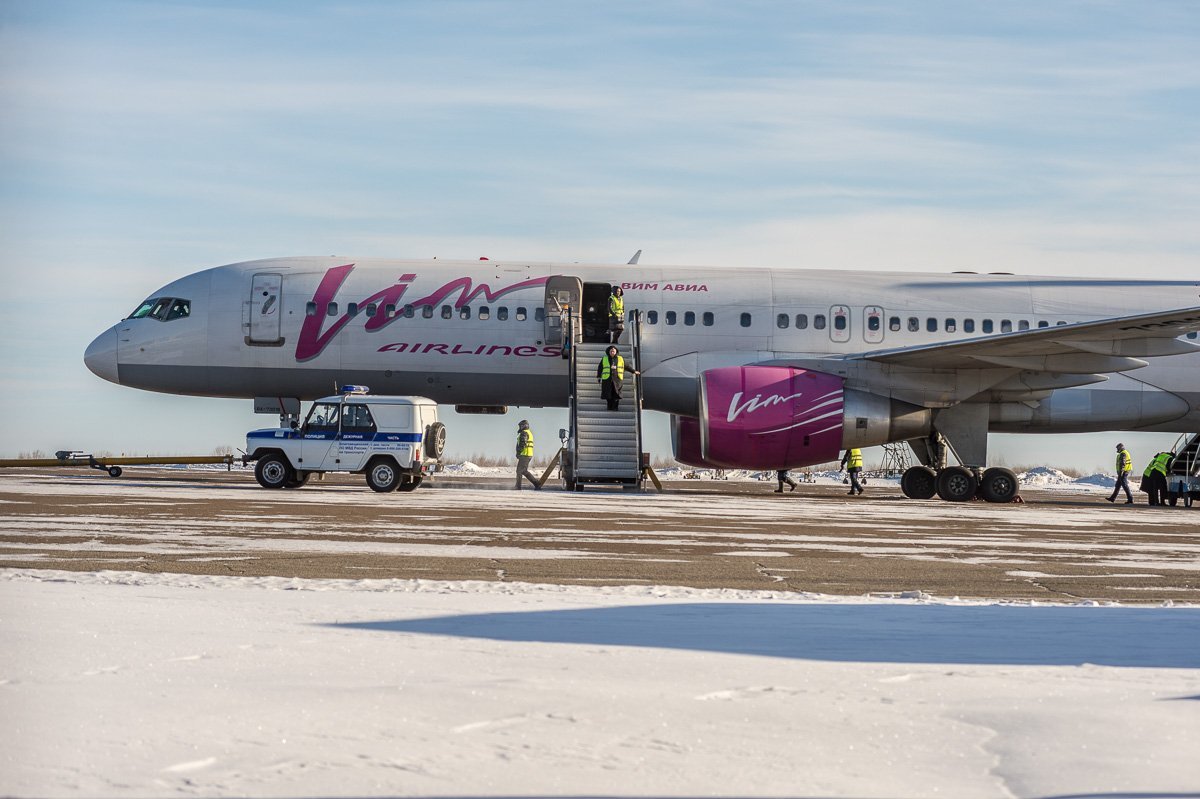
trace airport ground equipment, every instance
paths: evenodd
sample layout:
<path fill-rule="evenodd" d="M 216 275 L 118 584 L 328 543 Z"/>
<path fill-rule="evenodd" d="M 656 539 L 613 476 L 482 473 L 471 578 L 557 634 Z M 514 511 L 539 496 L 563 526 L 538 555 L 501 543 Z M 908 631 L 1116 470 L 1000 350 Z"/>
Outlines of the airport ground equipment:
<path fill-rule="evenodd" d="M 1182 499 L 1185 507 L 1191 507 L 1195 500 L 1200 499 L 1200 433 L 1181 436 L 1174 448 L 1175 455 L 1168 468 L 1167 480 L 1168 486 L 1166 499 L 1169 505 L 1174 506 Z"/>
<path fill-rule="evenodd" d="M 167 456 L 121 457 L 95 456 L 91 454 L 73 450 L 59 450 L 55 458 L 27 459 L 0 459 L 0 468 L 43 467 L 86 467 L 106 472 L 111 477 L 120 477 L 123 472 L 122 466 L 139 465 L 184 465 L 223 464 L 230 470 L 234 460 L 232 455 L 208 456 Z"/>
<path fill-rule="evenodd" d="M 436 470 L 445 449 L 446 428 L 438 419 L 436 404 L 428 398 L 411 396 L 374 396 L 364 386 L 344 386 L 339 394 L 316 400 L 302 424 L 298 422 L 276 429 L 256 430 L 248 433 L 244 463 L 256 461 L 255 478 L 263 488 L 300 488 L 314 474 L 329 472 L 363 473 L 369 487 L 376 492 L 413 491 Z"/>
<path fill-rule="evenodd" d="M 569 342 L 569 396 L 570 434 L 564 466 L 564 479 L 567 490 L 583 490 L 586 485 L 620 485 L 629 489 L 640 489 L 644 474 L 642 467 L 642 394 L 640 376 L 626 374 L 621 410 L 608 411 L 595 370 L 610 344 L 596 336 L 585 335 L 579 320 L 571 310 L 567 315 L 564 339 Z M 640 373 L 640 312 L 634 310 L 626 331 L 627 344 L 617 343 L 618 352 L 631 368 Z"/>

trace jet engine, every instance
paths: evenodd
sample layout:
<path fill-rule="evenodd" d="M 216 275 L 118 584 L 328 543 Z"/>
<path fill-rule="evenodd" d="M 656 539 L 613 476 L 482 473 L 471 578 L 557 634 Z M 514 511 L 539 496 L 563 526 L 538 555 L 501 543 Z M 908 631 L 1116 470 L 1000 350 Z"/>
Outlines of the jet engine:
<path fill-rule="evenodd" d="M 699 379 L 699 418 L 672 416 L 672 436 L 675 459 L 690 465 L 716 468 L 789 469 L 837 460 L 843 450 L 917 438 L 930 435 L 932 411 L 885 397 L 845 388 L 843 379 L 831 374 L 783 366 L 751 366 L 722 367 L 703 372 Z"/>

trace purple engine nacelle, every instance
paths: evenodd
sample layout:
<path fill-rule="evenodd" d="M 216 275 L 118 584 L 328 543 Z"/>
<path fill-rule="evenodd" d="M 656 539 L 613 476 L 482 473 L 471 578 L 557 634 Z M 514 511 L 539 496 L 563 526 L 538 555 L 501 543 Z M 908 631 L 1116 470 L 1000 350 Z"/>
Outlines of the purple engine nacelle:
<path fill-rule="evenodd" d="M 699 378 L 699 418 L 672 416 L 673 447 L 676 459 L 690 465 L 720 468 L 789 469 L 837 460 L 842 450 L 928 436 L 931 428 L 931 411 L 888 398 L 845 388 L 843 378 L 825 373 L 782 366 L 734 366 L 705 371 Z"/>

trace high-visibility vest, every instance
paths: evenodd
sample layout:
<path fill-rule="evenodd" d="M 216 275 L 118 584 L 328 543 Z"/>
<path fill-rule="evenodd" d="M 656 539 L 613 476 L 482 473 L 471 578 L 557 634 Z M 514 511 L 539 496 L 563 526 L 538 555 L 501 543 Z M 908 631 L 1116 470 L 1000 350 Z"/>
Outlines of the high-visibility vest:
<path fill-rule="evenodd" d="M 624 306 L 622 297 L 615 295 L 611 295 L 609 299 L 609 316 L 612 317 L 623 318 L 624 314 Z"/>
<path fill-rule="evenodd" d="M 860 449 L 849 449 L 848 466 L 849 469 L 862 469 L 863 461 Z"/>
<path fill-rule="evenodd" d="M 532 457 L 534 453 L 534 437 L 530 429 L 525 429 L 518 432 L 517 452 L 517 456 L 522 457 Z"/>
<path fill-rule="evenodd" d="M 1116 462 L 1116 471 L 1120 474 L 1128 473 L 1132 471 L 1132 463 L 1130 453 L 1124 449 L 1118 451 Z"/>
<path fill-rule="evenodd" d="M 1167 473 L 1168 464 L 1172 457 L 1172 454 L 1167 452 L 1163 452 L 1156 455 L 1151 464 L 1151 470 L 1160 472 L 1165 476 Z"/>
<path fill-rule="evenodd" d="M 602 359 L 602 369 L 600 378 L 602 381 L 609 379 L 611 372 L 610 370 L 611 366 L 610 358 L 606 354 Z M 615 369 L 616 373 L 614 379 L 619 381 L 623 380 L 624 368 L 624 362 L 622 357 L 619 353 L 616 357 Z"/>

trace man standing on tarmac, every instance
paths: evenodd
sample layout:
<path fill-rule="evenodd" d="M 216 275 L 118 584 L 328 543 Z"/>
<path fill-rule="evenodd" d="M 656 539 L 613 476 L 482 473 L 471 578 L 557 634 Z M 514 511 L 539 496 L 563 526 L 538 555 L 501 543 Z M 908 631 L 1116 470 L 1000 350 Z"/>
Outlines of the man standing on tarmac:
<path fill-rule="evenodd" d="M 1114 503 L 1122 488 L 1127 498 L 1125 504 L 1134 504 L 1128 481 L 1132 468 L 1132 462 L 1130 454 L 1125 448 L 1123 443 L 1119 443 L 1115 446 L 1117 451 L 1115 468 L 1116 474 L 1116 482 L 1112 495 L 1107 498 L 1110 503 Z"/>
<path fill-rule="evenodd" d="M 847 495 L 860 495 L 864 492 L 859 480 L 859 474 L 862 470 L 863 461 L 860 449 L 854 448 L 846 451 L 841 461 L 841 467 L 848 472 L 851 483 L 851 488 Z"/>
<path fill-rule="evenodd" d="M 528 420 L 520 420 L 518 427 L 518 432 L 516 446 L 516 490 L 522 490 L 522 477 L 528 479 L 533 485 L 536 490 L 540 490 L 541 486 L 535 477 L 529 471 L 529 466 L 534 453 L 534 438 Z"/>

